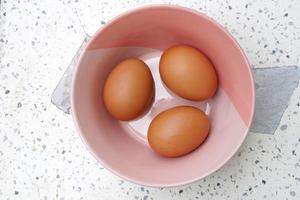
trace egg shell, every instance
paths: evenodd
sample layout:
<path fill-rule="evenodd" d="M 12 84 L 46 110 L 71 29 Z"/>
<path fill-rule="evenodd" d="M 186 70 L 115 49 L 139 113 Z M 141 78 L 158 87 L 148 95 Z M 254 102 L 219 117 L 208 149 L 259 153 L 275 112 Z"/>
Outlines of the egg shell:
<path fill-rule="evenodd" d="M 107 78 L 104 86 L 103 95 L 104 104 L 108 111 L 115 119 L 123 121 L 128 121 L 134 119 L 138 117 L 146 111 L 149 106 L 152 100 L 154 92 L 154 84 L 152 75 L 150 70 L 146 64 L 142 61 L 136 58 L 130 58 L 121 62 L 116 66 L 113 69 Z"/>
<path fill-rule="evenodd" d="M 162 112 L 155 117 L 151 123 L 148 129 L 148 135 L 147 135 L 149 144 L 154 151 L 163 156 L 168 157 L 176 157 L 184 155 L 196 149 L 207 138 L 210 127 L 209 121 L 205 113 L 199 109 L 191 106 L 177 106 Z"/>
<path fill-rule="evenodd" d="M 211 61 L 201 52 L 197 49 L 193 47 L 185 45 L 177 45 L 179 46 L 174 46 L 165 50 L 161 57 L 159 67 L 160 74 L 161 78 L 167 87 L 176 94 L 183 98 L 195 101 L 199 101 L 207 99 L 213 96 L 217 90 L 218 82 L 217 74 Z"/>

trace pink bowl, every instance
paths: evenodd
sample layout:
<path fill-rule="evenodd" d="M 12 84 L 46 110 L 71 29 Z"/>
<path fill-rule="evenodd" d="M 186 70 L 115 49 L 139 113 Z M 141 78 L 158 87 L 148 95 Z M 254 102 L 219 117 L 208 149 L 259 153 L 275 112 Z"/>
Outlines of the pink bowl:
<path fill-rule="evenodd" d="M 123 14 L 107 24 L 96 33 L 90 41 L 82 55 L 74 75 L 73 81 L 71 101 L 73 117 L 78 131 L 89 150 L 103 166 L 125 179 L 143 185 L 161 187 L 183 185 L 200 179 L 214 172 L 227 162 L 240 147 L 246 136 L 253 117 L 255 102 L 255 89 L 250 67 L 242 50 L 237 43 L 227 31 L 211 19 L 200 13 L 182 7 L 157 5 L 139 8 Z M 168 91 L 161 82 L 158 72 L 158 63 L 161 52 L 165 49 L 176 44 L 185 44 L 194 46 L 206 54 L 212 61 L 217 71 L 219 79 L 219 86 L 217 94 L 210 100 L 203 102 L 193 102 L 182 99 Z M 149 65 L 154 77 L 156 93 L 152 108 L 137 120 L 129 122 L 120 122 L 114 119 L 107 113 L 102 100 L 102 91 L 104 82 L 108 74 L 116 64 L 127 57 L 138 57 L 142 59 Z M 200 147 L 188 155 L 177 158 L 162 158 L 151 150 L 146 139 L 147 129 L 151 119 L 163 110 L 177 105 L 193 105 L 205 111 L 210 119 L 212 127 L 208 138 Z"/>

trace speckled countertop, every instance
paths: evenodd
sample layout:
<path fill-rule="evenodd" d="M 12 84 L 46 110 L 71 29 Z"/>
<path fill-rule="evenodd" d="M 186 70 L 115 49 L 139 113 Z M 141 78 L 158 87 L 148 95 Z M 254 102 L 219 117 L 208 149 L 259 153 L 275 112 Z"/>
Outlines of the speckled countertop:
<path fill-rule="evenodd" d="M 46 0 L 0 0 L 1 13 L 0 20 L 0 199 L 62 200 L 73 199 L 143 199 L 274 199 L 300 199 L 300 85 L 297 86 L 289 100 L 288 105 L 274 134 L 249 133 L 248 137 L 236 155 L 221 169 L 204 179 L 189 185 L 173 188 L 148 188 L 124 181 L 102 167 L 86 150 L 74 128 L 71 116 L 63 113 L 50 103 L 50 97 L 55 87 L 86 34 L 92 35 L 97 29 L 119 13 L 142 4 L 159 3 L 171 3 L 189 7 L 205 13 L 216 20 L 228 29 L 238 41 L 246 52 L 252 66 L 256 68 L 279 66 L 300 65 L 300 0 L 258 1 L 211 1 L 207 0 L 199 1 L 140 1 Z"/>

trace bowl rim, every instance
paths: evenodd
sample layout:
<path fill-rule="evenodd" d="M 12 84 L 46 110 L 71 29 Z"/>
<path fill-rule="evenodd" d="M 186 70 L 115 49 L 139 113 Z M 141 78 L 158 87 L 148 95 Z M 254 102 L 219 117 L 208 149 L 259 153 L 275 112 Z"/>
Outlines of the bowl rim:
<path fill-rule="evenodd" d="M 87 149 L 99 163 L 115 175 L 123 179 L 132 183 L 137 184 L 144 186 L 151 187 L 173 187 L 186 185 L 197 181 L 203 178 L 208 176 L 218 170 L 223 166 L 235 155 L 247 136 L 253 119 L 255 108 L 255 101 L 256 97 L 255 88 L 255 84 L 251 67 L 247 58 L 243 50 L 239 44 L 233 36 L 222 26 L 217 22 L 205 14 L 190 8 L 174 5 L 153 4 L 149 5 L 145 5 L 134 8 L 124 12 L 116 16 L 107 23 L 98 29 L 87 43 L 80 56 L 73 73 L 71 89 L 71 112 L 75 128 L 81 139 L 85 145 Z M 226 157 L 223 161 L 205 173 L 200 176 L 195 177 L 184 181 L 176 181 L 172 183 L 166 183 L 162 184 L 155 182 L 151 182 L 140 180 L 122 173 L 114 169 L 108 164 L 104 162 L 90 146 L 84 135 L 85 135 L 81 130 L 74 101 L 75 101 L 75 88 L 74 86 L 77 78 L 79 67 L 82 62 L 85 55 L 89 47 L 96 39 L 101 32 L 106 29 L 111 25 L 115 23 L 119 20 L 129 15 L 149 9 L 171 9 L 183 12 L 188 12 L 197 15 L 213 24 L 227 35 L 228 37 L 240 52 L 243 60 L 245 61 L 250 79 L 253 96 L 251 100 L 251 108 L 249 126 L 244 133 L 242 138 L 237 146 L 231 150 L 230 155 Z"/>

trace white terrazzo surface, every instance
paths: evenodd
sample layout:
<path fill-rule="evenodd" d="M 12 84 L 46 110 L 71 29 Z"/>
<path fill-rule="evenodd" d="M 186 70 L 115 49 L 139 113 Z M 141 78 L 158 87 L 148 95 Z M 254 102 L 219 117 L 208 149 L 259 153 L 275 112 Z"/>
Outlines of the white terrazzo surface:
<path fill-rule="evenodd" d="M 300 199 L 300 85 L 294 91 L 280 124 L 274 135 L 250 133 L 245 142 L 236 155 L 220 170 L 204 179 L 189 185 L 173 188 L 148 188 L 124 181 L 102 167 L 86 150 L 74 128 L 71 116 L 63 113 L 50 103 L 51 94 L 71 59 L 87 33 L 92 34 L 101 26 L 114 16 L 133 7 L 140 5 L 154 3 L 170 3 L 189 7 L 205 13 L 226 27 L 239 42 L 244 49 L 253 67 L 266 67 L 296 65 L 300 66 L 300 1 L 295 0 L 251 1 L 211 1 L 207 0 L 199 1 L 144 1 L 48 0 L 0 0 L 0 152 L 0 199 L 40 200 L 97 199 L 149 199 Z"/>

